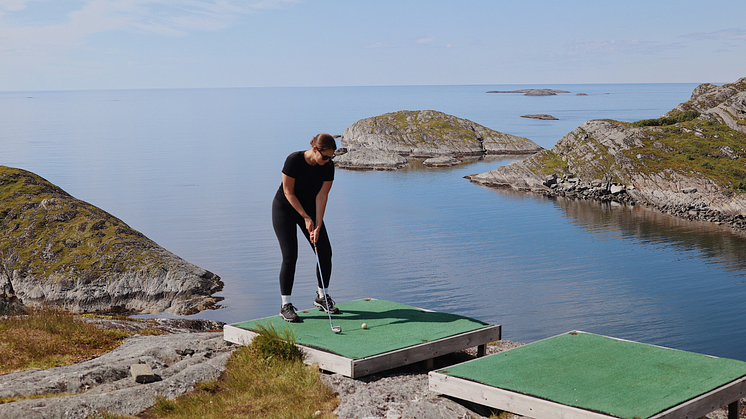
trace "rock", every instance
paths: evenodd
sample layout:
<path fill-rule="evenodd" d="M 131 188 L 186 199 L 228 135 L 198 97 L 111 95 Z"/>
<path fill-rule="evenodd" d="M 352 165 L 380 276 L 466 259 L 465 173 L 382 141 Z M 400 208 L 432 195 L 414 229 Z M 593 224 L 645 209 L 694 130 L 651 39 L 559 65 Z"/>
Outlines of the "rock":
<path fill-rule="evenodd" d="M 431 167 L 448 167 L 457 165 L 462 162 L 457 158 L 448 156 L 443 156 L 445 157 L 440 157 L 430 158 L 423 161 L 423 165 Z"/>
<path fill-rule="evenodd" d="M 222 297 L 212 297 L 224 287 L 220 277 L 187 262 L 163 248 L 112 215 L 90 204 L 72 197 L 63 190 L 31 172 L 0 165 L 0 301 L 5 307 L 42 306 L 60 309 L 75 313 L 96 312 L 157 313 L 165 311 L 180 315 L 193 314 L 205 309 L 216 308 Z"/>
<path fill-rule="evenodd" d="M 155 382 L 156 378 L 150 366 L 146 364 L 133 364 L 130 368 L 131 375 L 136 382 L 141 384 Z"/>
<path fill-rule="evenodd" d="M 545 114 L 533 114 L 531 115 L 524 115 L 520 116 L 523 118 L 527 118 L 543 120 L 557 120 L 559 119 L 551 115 Z"/>
<path fill-rule="evenodd" d="M 702 84 L 695 88 L 689 101 L 680 104 L 664 116 L 671 116 L 676 112 L 683 112 L 691 110 L 695 110 L 702 114 L 703 119 L 724 124 L 734 130 L 746 133 L 746 88 L 746 76 L 732 83 L 719 86 L 708 83 Z"/>
<path fill-rule="evenodd" d="M 616 195 L 626 190 L 624 185 L 620 185 L 614 184 L 610 186 L 609 191 L 612 195 Z"/>
<path fill-rule="evenodd" d="M 420 369 L 415 365 L 384 373 L 353 379 L 338 374 L 322 375 L 322 381 L 334 389 L 341 401 L 334 413 L 339 419 L 386 418 L 425 418 L 444 419 L 467 418 L 477 419 L 492 417 L 492 411 L 487 407 L 439 395 L 429 390 L 429 381 L 427 371 Z M 520 346 L 523 344 L 509 341 L 500 341 L 486 347 L 488 355 Z M 436 368 L 442 368 L 457 362 L 463 362 L 463 358 L 455 360 L 442 357 L 436 359 Z M 470 350 L 471 356 L 475 355 L 475 350 Z M 515 419 L 522 418 L 515 415 Z"/>
<path fill-rule="evenodd" d="M 391 169 L 403 167 L 405 164 L 391 159 L 393 154 L 403 157 L 416 158 L 479 156 L 490 154 L 531 154 L 543 149 L 529 139 L 498 132 L 468 120 L 430 110 L 422 111 L 400 111 L 360 120 L 348 127 L 342 135 L 340 143 L 350 151 L 335 160 L 335 165 L 342 168 L 378 168 Z M 368 154 L 360 154 L 366 150 L 376 151 Z"/>
<path fill-rule="evenodd" d="M 588 94 L 586 93 L 577 93 L 576 96 L 588 96 Z"/>
<path fill-rule="evenodd" d="M 409 162 L 407 159 L 395 153 L 372 149 L 362 148 L 348 151 L 342 155 L 335 158 L 334 163 L 335 167 L 346 169 L 365 170 L 396 170 L 407 166 Z"/>
<path fill-rule="evenodd" d="M 590 199 L 647 205 L 678 216 L 728 223 L 732 228 L 745 229 L 741 224 L 732 220 L 734 215 L 746 215 L 746 196 L 743 192 L 745 173 L 740 154 L 746 147 L 743 134 L 746 130 L 746 77 L 734 83 L 721 86 L 704 84 L 696 88 L 690 101 L 681 104 L 661 120 L 651 120 L 651 125 L 634 125 L 611 120 L 593 120 L 585 123 L 559 140 L 551 150 L 545 150 L 489 172 L 467 176 L 472 182 L 493 187 L 505 187 L 551 195 L 575 196 Z M 546 173 L 554 173 L 567 180 L 578 177 L 579 182 L 547 183 Z M 708 175 L 716 163 L 710 159 L 719 159 L 718 165 L 731 168 L 718 171 L 717 176 Z M 705 142 L 695 142 L 695 138 L 713 139 L 714 147 Z M 704 149 L 691 149 L 693 143 Z M 696 211 L 687 207 L 696 206 Z"/>
<path fill-rule="evenodd" d="M 548 96 L 555 95 L 559 93 L 571 93 L 568 91 L 552 89 L 518 89 L 520 90 L 506 91 L 489 91 L 486 93 L 524 93 L 524 96 Z"/>
<path fill-rule="evenodd" d="M 158 396 L 171 399 L 191 391 L 196 383 L 216 379 L 225 368 L 226 361 L 236 346 L 224 341 L 222 332 L 212 333 L 186 333 L 152 336 L 132 336 L 113 351 L 94 359 L 69 366 L 19 372 L 0 376 L 0 397 L 14 397 L 50 393 L 73 393 L 62 397 L 53 397 L 25 399 L 0 405 L 0 418 L 47 419 L 86 419 L 99 416 L 101 411 L 126 415 L 136 415 L 151 407 Z M 133 365 L 144 365 L 152 367 L 156 380 L 146 385 L 133 385 L 130 372 Z M 178 355 L 185 350 L 194 350 L 191 356 Z"/>

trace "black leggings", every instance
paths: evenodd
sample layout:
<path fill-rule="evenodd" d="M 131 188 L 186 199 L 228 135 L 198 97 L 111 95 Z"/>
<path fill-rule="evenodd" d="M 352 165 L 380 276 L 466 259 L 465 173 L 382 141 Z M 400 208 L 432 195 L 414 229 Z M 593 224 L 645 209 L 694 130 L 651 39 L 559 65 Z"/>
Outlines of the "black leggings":
<path fill-rule="evenodd" d="M 282 261 L 279 278 L 281 295 L 291 295 L 294 279 L 298 250 L 297 226 L 299 226 L 312 248 L 313 246 L 310 241 L 310 235 L 306 228 L 304 220 L 293 207 L 282 203 L 275 199 L 272 205 L 272 219 L 274 230 L 280 245 L 282 256 Z M 324 288 L 329 286 L 332 268 L 332 250 L 325 226 L 322 224 L 316 245 L 323 274 Z M 316 267 L 317 285 L 321 288 L 321 275 Z M 308 212 L 310 216 L 315 219 L 315 214 Z"/>

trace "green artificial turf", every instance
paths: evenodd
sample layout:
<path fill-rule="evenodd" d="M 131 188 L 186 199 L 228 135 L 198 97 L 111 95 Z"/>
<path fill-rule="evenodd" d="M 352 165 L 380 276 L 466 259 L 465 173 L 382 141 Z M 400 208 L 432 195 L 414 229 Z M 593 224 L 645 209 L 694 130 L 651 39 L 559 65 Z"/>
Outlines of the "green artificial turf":
<path fill-rule="evenodd" d="M 331 331 L 327 313 L 316 308 L 297 312 L 303 323 L 287 323 L 279 315 L 271 317 L 238 323 L 232 326 L 256 331 L 257 325 L 271 325 L 279 331 L 290 328 L 298 344 L 321 349 L 352 359 L 358 359 L 381 354 L 491 326 L 480 321 L 466 317 L 452 314 L 426 311 L 421 309 L 389 301 L 372 299 L 363 299 L 336 304 L 342 313 L 332 316 L 334 326 L 339 326 L 343 330 L 338 335 Z M 361 329 L 361 323 L 367 323 L 368 329 Z"/>
<path fill-rule="evenodd" d="M 441 370 L 443 374 L 459 377 L 498 388 L 519 392 L 567 405 L 604 413 L 623 418 L 647 418 L 746 375 L 746 362 L 709 356 L 580 332 L 571 332 Z"/>

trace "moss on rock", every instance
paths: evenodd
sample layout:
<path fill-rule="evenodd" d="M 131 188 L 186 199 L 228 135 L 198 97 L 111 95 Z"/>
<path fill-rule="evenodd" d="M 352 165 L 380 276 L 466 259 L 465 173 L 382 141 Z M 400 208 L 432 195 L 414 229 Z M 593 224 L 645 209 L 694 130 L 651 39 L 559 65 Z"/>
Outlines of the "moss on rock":
<path fill-rule="evenodd" d="M 217 276 L 188 263 L 167 251 L 116 217 L 86 202 L 77 199 L 36 174 L 20 169 L 0 165 L 0 298 L 19 298 L 24 304 L 56 306 L 74 311 L 155 311 L 178 307 L 185 300 L 206 297 L 198 306 L 206 307 L 210 305 L 211 294 L 222 289 L 222 283 Z M 168 291 L 144 284 L 155 279 L 161 280 Z M 169 272 L 177 284 L 163 281 Z M 185 311 L 195 311 L 193 306 Z"/>

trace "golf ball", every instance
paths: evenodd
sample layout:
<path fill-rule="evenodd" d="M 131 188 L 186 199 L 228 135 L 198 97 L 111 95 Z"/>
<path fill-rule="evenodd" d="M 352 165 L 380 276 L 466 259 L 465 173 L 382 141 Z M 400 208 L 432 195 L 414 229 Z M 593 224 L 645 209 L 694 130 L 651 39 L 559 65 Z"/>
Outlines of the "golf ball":
<path fill-rule="evenodd" d="M 367 323 L 362 323 L 361 328 L 363 329 L 367 329 L 368 327 Z"/>

